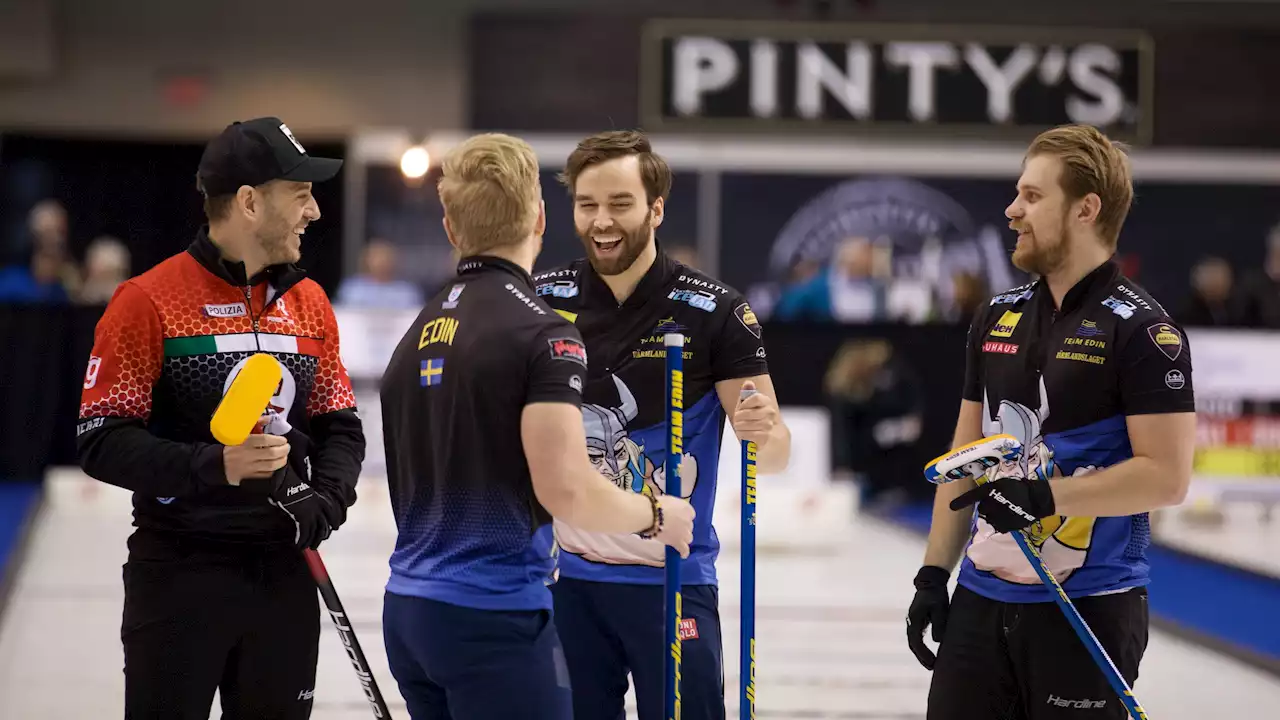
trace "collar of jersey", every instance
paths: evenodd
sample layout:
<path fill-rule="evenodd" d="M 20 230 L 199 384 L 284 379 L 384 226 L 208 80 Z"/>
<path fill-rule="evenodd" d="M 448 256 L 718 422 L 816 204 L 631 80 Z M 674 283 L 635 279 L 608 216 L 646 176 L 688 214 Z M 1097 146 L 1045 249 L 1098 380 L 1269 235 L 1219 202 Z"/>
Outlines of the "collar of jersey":
<path fill-rule="evenodd" d="M 252 278 L 246 278 L 244 263 L 224 260 L 219 249 L 208 236 L 208 225 L 200 227 L 195 239 L 188 248 L 188 252 L 207 270 L 229 284 L 238 287 L 254 286 L 263 281 L 269 281 L 276 289 L 276 295 L 282 294 L 305 276 L 304 270 L 290 264 L 279 264 L 266 267 Z"/>
<path fill-rule="evenodd" d="M 676 262 L 665 253 L 660 243 L 655 239 L 656 253 L 654 262 L 624 303 L 619 304 L 608 285 L 595 271 L 588 259 L 583 258 L 581 271 L 583 278 L 581 285 L 584 304 L 612 308 L 625 307 L 646 302 L 653 294 L 667 283 L 675 270 Z"/>
<path fill-rule="evenodd" d="M 458 275 L 482 271 L 488 269 L 496 269 L 508 272 L 520 279 L 525 286 L 532 288 L 532 277 L 523 267 L 503 258 L 485 255 L 473 255 L 462 258 L 457 267 Z"/>
<path fill-rule="evenodd" d="M 1119 267 L 1115 261 L 1109 259 L 1086 275 L 1071 288 L 1064 297 L 1060 311 L 1063 316 L 1074 311 L 1095 295 L 1108 288 L 1114 283 L 1119 275 Z M 1042 282 L 1037 285 L 1040 292 L 1041 302 L 1046 303 L 1052 310 L 1053 300 L 1047 283 Z"/>

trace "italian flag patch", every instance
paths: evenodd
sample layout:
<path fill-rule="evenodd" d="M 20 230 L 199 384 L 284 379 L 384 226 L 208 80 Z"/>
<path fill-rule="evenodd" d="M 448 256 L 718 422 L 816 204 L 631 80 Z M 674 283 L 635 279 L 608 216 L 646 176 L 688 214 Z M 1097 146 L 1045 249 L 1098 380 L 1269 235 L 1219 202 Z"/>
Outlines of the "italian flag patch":
<path fill-rule="evenodd" d="M 240 334 L 197 336 L 177 338 L 168 338 L 164 340 L 164 357 L 175 357 L 237 352 L 267 352 L 313 356 L 320 357 L 322 348 L 321 341 L 315 338 L 263 333 L 257 334 L 246 333 Z"/>

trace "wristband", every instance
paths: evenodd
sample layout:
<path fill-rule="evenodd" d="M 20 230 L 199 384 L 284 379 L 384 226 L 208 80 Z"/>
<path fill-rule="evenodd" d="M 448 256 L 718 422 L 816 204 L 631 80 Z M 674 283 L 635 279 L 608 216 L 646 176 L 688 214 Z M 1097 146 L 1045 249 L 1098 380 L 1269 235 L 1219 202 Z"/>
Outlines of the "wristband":
<path fill-rule="evenodd" d="M 653 524 L 646 530 L 636 533 L 641 539 L 653 539 L 661 532 L 664 526 L 664 516 L 658 496 L 653 494 L 645 496 L 650 500 L 653 516 Z"/>

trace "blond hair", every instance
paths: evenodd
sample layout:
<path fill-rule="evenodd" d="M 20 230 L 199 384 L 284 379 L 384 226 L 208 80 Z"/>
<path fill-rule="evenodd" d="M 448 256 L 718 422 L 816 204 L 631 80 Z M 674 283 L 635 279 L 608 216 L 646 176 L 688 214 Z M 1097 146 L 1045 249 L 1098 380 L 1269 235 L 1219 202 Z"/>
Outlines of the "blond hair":
<path fill-rule="evenodd" d="M 541 192 L 537 159 L 531 147 L 524 141 L 506 134 L 490 133 L 473 136 L 452 149 L 442 163 L 442 175 L 437 186 L 440 199 L 461 255 L 466 256 L 484 253 L 498 247 L 519 243 L 534 232 L 538 217 Z"/>
<path fill-rule="evenodd" d="M 1065 125 L 1043 132 L 1032 141 L 1025 156 L 1026 160 L 1039 154 L 1055 156 L 1063 163 L 1059 184 L 1070 199 L 1077 200 L 1091 193 L 1096 194 L 1101 202 L 1097 223 L 1099 235 L 1114 250 L 1118 243 L 1118 237 L 1131 206 L 1134 195 L 1130 162 L 1125 144 L 1112 141 L 1096 128 L 1088 125 Z"/>

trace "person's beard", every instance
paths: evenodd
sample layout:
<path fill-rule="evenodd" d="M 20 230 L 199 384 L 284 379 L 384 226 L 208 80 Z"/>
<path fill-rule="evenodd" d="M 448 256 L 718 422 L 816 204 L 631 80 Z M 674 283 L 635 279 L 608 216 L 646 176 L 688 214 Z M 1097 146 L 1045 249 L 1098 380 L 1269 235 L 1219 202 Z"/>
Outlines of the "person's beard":
<path fill-rule="evenodd" d="M 619 254 L 614 257 L 606 258 L 598 258 L 596 244 L 592 236 L 595 226 L 589 225 L 585 231 L 581 228 L 574 228 L 584 246 L 588 260 L 597 274 L 604 276 L 618 275 L 624 272 L 634 264 L 647 245 L 652 228 L 652 209 L 650 209 L 639 226 L 629 230 L 615 222 L 616 232 L 621 235 Z"/>
<path fill-rule="evenodd" d="M 1041 234 L 1034 226 L 1030 226 L 1031 234 L 1027 248 L 1015 247 L 1011 260 L 1014 265 L 1021 270 L 1044 277 L 1059 269 L 1065 261 L 1068 250 L 1066 234 L 1066 222 L 1067 212 L 1065 209 L 1055 228 L 1050 228 L 1048 232 Z"/>
<path fill-rule="evenodd" d="M 270 209 L 260 228 L 255 233 L 258 244 L 268 265 L 293 263 L 300 259 L 298 250 L 293 247 L 294 228 L 288 222 L 284 216 L 273 209 Z"/>

